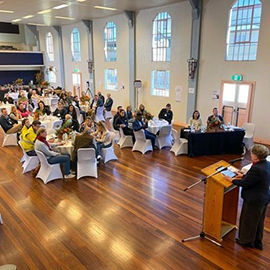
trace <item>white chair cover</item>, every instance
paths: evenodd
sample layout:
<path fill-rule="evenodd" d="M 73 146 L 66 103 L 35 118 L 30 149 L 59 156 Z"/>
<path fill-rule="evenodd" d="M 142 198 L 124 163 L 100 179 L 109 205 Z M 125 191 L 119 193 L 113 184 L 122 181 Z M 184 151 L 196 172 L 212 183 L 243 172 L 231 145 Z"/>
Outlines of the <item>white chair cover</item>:
<path fill-rule="evenodd" d="M 111 111 L 106 111 L 105 109 L 105 119 L 108 120 L 106 119 L 111 119 L 113 116 Z"/>
<path fill-rule="evenodd" d="M 95 120 L 97 122 L 101 121 L 105 121 L 105 119 L 103 115 L 104 110 L 104 106 L 100 107 L 97 107 L 96 111 Z"/>
<path fill-rule="evenodd" d="M 174 143 L 170 151 L 173 152 L 174 152 L 175 156 L 177 156 L 181 154 L 188 154 L 188 140 L 187 140 L 183 138 L 180 139 L 180 134 L 174 129 L 172 129 L 173 139 L 174 137 Z"/>
<path fill-rule="evenodd" d="M 17 146 L 17 133 L 11 134 L 6 134 L 4 130 L 0 124 L 0 129 L 3 131 L 4 135 L 3 144 L 2 142 L 2 147 L 9 146 Z"/>
<path fill-rule="evenodd" d="M 119 133 L 120 131 L 120 139 L 118 143 L 121 149 L 122 148 L 129 147 L 133 147 L 133 143 L 132 136 L 128 135 L 128 136 L 124 134 L 123 130 L 120 126 Z"/>
<path fill-rule="evenodd" d="M 44 154 L 41 152 L 37 150 L 36 151 L 37 155 L 40 161 L 41 165 L 40 169 L 36 177 L 42 179 L 45 184 L 46 184 L 50 181 L 57 179 L 62 179 L 63 177 L 62 170 L 61 172 L 60 164 L 49 164 Z"/>
<path fill-rule="evenodd" d="M 95 155 L 95 149 L 91 148 L 82 148 L 78 150 L 77 155 L 78 159 L 77 164 L 77 180 L 85 176 L 92 176 L 96 178 L 98 178 L 97 165 L 97 163 Z"/>
<path fill-rule="evenodd" d="M 101 151 L 101 155 L 104 161 L 104 163 L 106 163 L 111 160 L 118 160 L 117 156 L 115 154 L 114 150 L 114 146 L 115 136 L 113 132 L 110 132 L 110 133 L 112 144 L 111 146 L 107 148 L 103 148 Z"/>
<path fill-rule="evenodd" d="M 171 147 L 172 145 L 171 140 L 172 126 L 170 125 L 166 126 L 164 126 L 160 128 L 159 135 L 157 137 L 157 141 L 159 149 L 162 149 L 164 147 Z"/>
<path fill-rule="evenodd" d="M 245 123 L 244 122 L 243 127 L 245 130 L 246 131 L 243 142 L 245 143 L 245 146 L 247 150 L 250 150 L 251 148 L 254 144 L 253 138 L 254 136 L 256 127 L 255 124 L 251 123 Z"/>
<path fill-rule="evenodd" d="M 77 118 L 77 119 L 80 125 L 83 121 L 83 118 L 81 114 L 80 115 L 80 111 L 78 107 L 76 106 L 74 106 L 76 112 Z"/>
<path fill-rule="evenodd" d="M 62 120 L 57 120 L 59 121 L 55 121 L 52 126 L 52 129 L 56 130 L 60 128 L 62 125 Z"/>
<path fill-rule="evenodd" d="M 21 142 L 19 142 L 19 144 L 22 150 L 24 159 L 25 161 L 22 165 L 23 170 L 23 174 L 32 170 L 36 168 L 36 167 L 39 163 L 39 160 L 37 156 L 28 156 L 25 151 L 21 144 Z"/>
<path fill-rule="evenodd" d="M 113 124 L 113 119 L 112 117 L 109 121 L 112 129 L 115 135 L 115 143 L 116 141 L 119 145 L 120 136 L 120 132 L 119 131 L 114 129 Z"/>
<path fill-rule="evenodd" d="M 144 130 L 140 130 L 138 131 L 134 131 L 135 138 L 136 140 L 134 145 L 132 151 L 138 151 L 144 154 L 148 151 L 153 151 L 153 146 L 152 148 L 151 140 L 145 138 L 145 135 Z"/>

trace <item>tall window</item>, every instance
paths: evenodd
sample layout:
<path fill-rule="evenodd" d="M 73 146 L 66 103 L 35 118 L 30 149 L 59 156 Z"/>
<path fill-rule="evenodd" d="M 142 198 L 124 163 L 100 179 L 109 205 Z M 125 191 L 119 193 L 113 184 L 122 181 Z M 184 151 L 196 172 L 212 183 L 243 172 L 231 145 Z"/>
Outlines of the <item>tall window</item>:
<path fill-rule="evenodd" d="M 260 26 L 262 6 L 260 0 L 237 0 L 230 9 L 230 14 L 227 34 L 226 61 L 232 61 L 256 60 L 258 43 Z"/>
<path fill-rule="evenodd" d="M 80 34 L 77 28 L 74 28 L 71 34 L 71 47 L 72 57 L 72 61 L 77 62 L 77 61 L 81 61 L 81 55 L 80 38 Z"/>
<path fill-rule="evenodd" d="M 115 90 L 116 92 L 117 88 L 117 69 L 105 69 L 105 89 L 108 90 Z"/>
<path fill-rule="evenodd" d="M 168 12 L 161 12 L 163 13 L 158 13 L 153 22 L 152 51 L 152 60 L 155 61 L 170 61 L 171 59 L 171 17 Z"/>
<path fill-rule="evenodd" d="M 158 96 L 169 97 L 170 78 L 170 71 L 166 70 L 154 70 L 153 72 L 152 70 L 151 87 L 151 95 Z"/>
<path fill-rule="evenodd" d="M 46 35 L 46 50 L 49 61 L 54 61 L 54 52 L 53 37 L 51 33 L 52 32 L 48 32 Z"/>
<path fill-rule="evenodd" d="M 114 22 L 107 22 L 104 29 L 104 49 L 105 61 L 117 61 L 117 43 L 116 26 Z"/>

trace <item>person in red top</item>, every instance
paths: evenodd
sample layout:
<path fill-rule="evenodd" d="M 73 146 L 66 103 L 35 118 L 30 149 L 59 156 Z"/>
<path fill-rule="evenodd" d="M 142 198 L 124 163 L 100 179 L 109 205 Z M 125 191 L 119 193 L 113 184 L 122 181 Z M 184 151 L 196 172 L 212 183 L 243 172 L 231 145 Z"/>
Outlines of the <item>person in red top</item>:
<path fill-rule="evenodd" d="M 21 118 L 24 118 L 29 116 L 30 114 L 30 112 L 26 109 L 24 104 L 22 103 L 19 104 L 18 112 Z"/>

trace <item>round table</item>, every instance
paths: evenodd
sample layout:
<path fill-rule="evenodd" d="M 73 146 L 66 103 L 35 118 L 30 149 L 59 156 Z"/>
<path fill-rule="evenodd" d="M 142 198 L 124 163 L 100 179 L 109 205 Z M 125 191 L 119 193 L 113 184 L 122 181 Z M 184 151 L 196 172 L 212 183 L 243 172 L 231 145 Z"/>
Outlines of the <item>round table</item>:
<path fill-rule="evenodd" d="M 148 126 L 147 130 L 152 133 L 157 134 L 157 132 L 162 128 L 160 127 L 166 126 L 170 125 L 169 124 L 166 120 L 149 120 L 148 122 Z"/>

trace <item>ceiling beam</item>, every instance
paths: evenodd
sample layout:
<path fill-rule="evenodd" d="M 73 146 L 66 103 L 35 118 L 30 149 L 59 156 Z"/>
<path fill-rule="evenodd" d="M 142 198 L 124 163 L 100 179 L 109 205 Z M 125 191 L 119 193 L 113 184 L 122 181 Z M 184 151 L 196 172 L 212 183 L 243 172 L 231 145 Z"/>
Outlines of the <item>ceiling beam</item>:
<path fill-rule="evenodd" d="M 126 16 L 128 20 L 129 27 L 132 28 L 133 28 L 134 25 L 135 13 L 134 11 L 126 11 L 125 9 L 124 13 Z"/>
<path fill-rule="evenodd" d="M 193 9 L 198 9 L 199 5 L 199 0 L 189 0 L 190 3 Z"/>
<path fill-rule="evenodd" d="M 88 31 L 88 33 L 91 33 L 92 31 L 92 21 L 90 20 L 82 20 L 82 22 L 86 27 Z"/>

